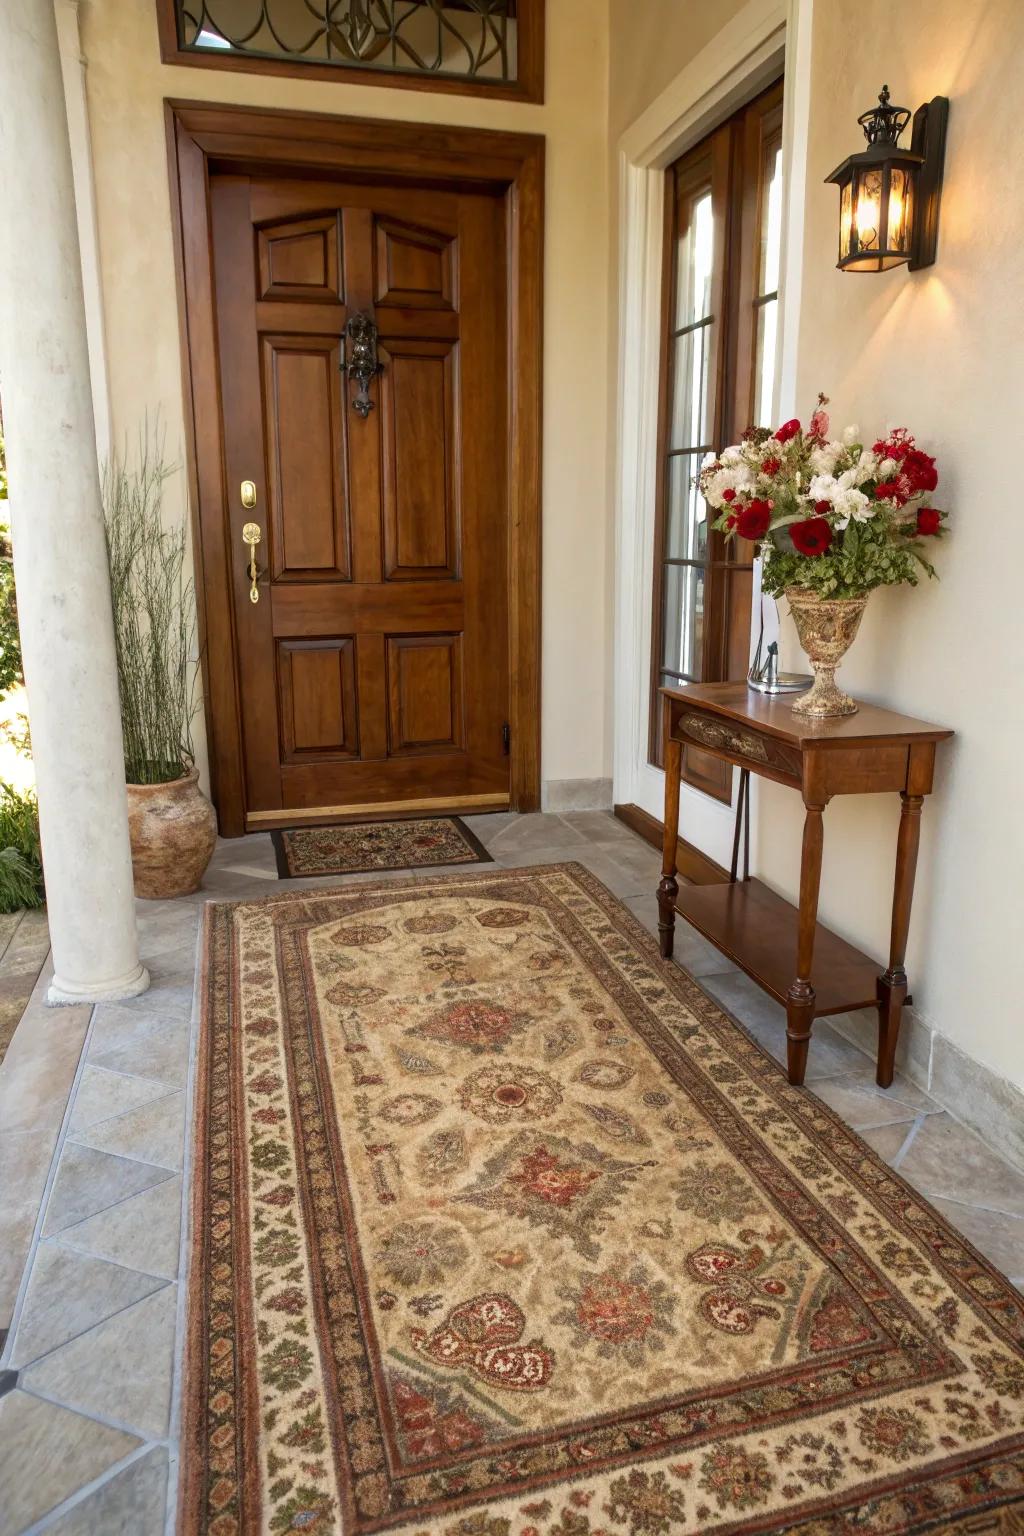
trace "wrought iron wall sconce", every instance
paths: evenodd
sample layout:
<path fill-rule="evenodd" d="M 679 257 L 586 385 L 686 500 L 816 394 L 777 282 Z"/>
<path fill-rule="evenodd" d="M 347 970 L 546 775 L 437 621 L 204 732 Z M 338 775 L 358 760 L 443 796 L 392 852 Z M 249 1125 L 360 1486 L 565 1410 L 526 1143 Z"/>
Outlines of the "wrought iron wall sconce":
<path fill-rule="evenodd" d="M 911 118 L 910 109 L 891 105 L 888 87 L 883 85 L 878 105 L 858 117 L 869 147 L 850 156 L 825 179 L 840 188 L 839 270 L 876 273 L 906 262 L 912 271 L 933 264 L 936 258 L 939 204 L 942 183 L 949 100 L 937 96 L 913 113 L 911 148 L 900 148 L 899 139 Z"/>

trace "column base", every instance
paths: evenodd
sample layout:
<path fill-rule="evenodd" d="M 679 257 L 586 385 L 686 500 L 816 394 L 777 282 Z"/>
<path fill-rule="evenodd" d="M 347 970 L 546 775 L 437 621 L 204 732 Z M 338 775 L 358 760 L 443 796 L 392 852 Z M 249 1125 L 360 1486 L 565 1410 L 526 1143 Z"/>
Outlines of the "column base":
<path fill-rule="evenodd" d="M 132 971 L 119 978 L 93 983 L 76 983 L 67 981 L 55 974 L 47 991 L 47 1003 L 51 1006 L 59 1006 L 123 1000 L 138 996 L 150 987 L 150 977 L 147 969 L 141 964 Z"/>

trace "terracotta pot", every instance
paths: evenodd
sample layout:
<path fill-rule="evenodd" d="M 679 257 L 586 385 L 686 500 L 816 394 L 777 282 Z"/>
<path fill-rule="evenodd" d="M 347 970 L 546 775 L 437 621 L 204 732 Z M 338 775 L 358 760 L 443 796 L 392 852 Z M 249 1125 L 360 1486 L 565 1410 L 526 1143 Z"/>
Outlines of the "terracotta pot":
<path fill-rule="evenodd" d="M 217 834 L 216 814 L 212 805 L 199 789 L 197 769 L 179 779 L 159 784 L 128 784 L 127 789 L 135 895 L 149 899 L 166 899 L 198 891 L 214 850 Z"/>
<path fill-rule="evenodd" d="M 814 674 L 813 687 L 792 705 L 793 713 L 815 719 L 835 718 L 855 713 L 859 705 L 836 685 L 835 675 L 838 666 L 857 634 L 869 594 L 850 598 L 823 598 L 805 588 L 792 586 L 785 589 L 800 643 L 811 663 Z"/>

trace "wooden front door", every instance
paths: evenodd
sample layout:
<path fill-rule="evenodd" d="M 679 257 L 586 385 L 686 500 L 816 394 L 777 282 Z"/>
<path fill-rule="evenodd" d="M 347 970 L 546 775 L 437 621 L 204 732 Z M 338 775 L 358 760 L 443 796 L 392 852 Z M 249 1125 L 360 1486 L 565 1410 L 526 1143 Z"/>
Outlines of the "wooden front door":
<path fill-rule="evenodd" d="M 228 537 L 247 822 L 257 825 L 312 817 L 461 806 L 494 808 L 509 803 L 509 656 L 507 315 L 505 201 L 494 194 L 232 173 L 210 177 L 210 206 Z M 381 373 L 369 383 L 370 410 L 357 412 L 358 387 L 343 371 L 353 352 L 347 322 L 360 315 L 375 325 Z M 255 589 L 243 526 L 259 525 Z M 255 487 L 255 506 L 244 506 L 243 482 Z"/>

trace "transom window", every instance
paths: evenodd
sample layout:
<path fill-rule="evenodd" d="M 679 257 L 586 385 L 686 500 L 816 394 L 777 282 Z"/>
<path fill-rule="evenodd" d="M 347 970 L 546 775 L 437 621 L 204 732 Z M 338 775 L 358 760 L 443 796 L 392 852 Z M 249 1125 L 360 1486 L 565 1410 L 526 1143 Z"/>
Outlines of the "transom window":
<path fill-rule="evenodd" d="M 543 93 L 543 0 L 158 0 L 164 61 L 291 73 L 311 73 L 366 81 L 541 100 Z"/>
<path fill-rule="evenodd" d="M 781 144 L 782 84 L 780 80 L 691 150 L 668 170 L 658 501 L 656 529 L 650 756 L 661 767 L 661 711 L 656 707 L 658 687 L 685 681 L 718 681 L 744 677 L 748 665 L 754 546 L 738 540 L 731 545 L 711 529 L 696 479 L 704 455 L 733 441 L 750 425 L 769 424 L 773 400 L 781 239 Z M 683 777 L 726 801 L 732 787 L 729 767 L 695 749 L 686 749 Z"/>

